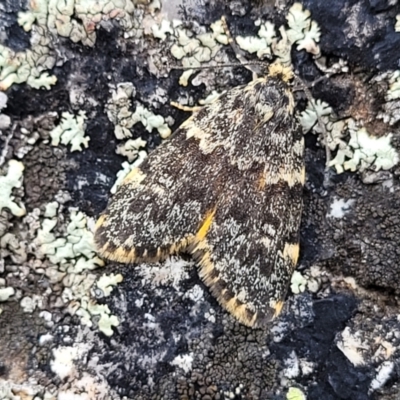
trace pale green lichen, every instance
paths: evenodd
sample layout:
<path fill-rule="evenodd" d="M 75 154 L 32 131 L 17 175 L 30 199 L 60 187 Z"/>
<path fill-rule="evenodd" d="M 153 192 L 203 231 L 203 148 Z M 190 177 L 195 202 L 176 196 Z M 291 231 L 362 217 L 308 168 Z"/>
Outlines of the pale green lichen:
<path fill-rule="evenodd" d="M 86 265 L 87 269 L 93 269 L 94 265 L 100 266 L 104 265 L 103 261 L 96 256 L 96 248 L 94 243 L 93 234 L 86 228 L 87 220 L 83 213 L 72 209 L 70 216 L 71 220 L 67 227 L 65 237 L 56 238 L 55 234 L 52 232 L 57 223 L 57 219 L 43 219 L 41 228 L 37 232 L 37 237 L 35 242 L 39 247 L 40 252 L 48 258 L 53 264 L 68 265 L 70 271 L 74 269 L 73 265 L 79 261 L 78 257 L 84 256 L 89 262 L 85 264 L 85 259 L 81 260 L 79 269 L 82 269 L 82 264 Z"/>
<path fill-rule="evenodd" d="M 7 129 L 11 124 L 11 118 L 7 115 L 3 114 L 1 111 L 8 106 L 7 105 L 8 98 L 6 94 L 2 92 L 0 92 L 0 133 L 1 135 L 1 131 Z M 7 145 L 8 144 L 4 143 L 3 143 L 4 149 Z M 2 156 L 0 160 L 0 166 L 2 163 Z"/>
<path fill-rule="evenodd" d="M 357 131 L 350 132 L 351 138 L 348 145 L 353 149 L 353 154 L 352 158 L 344 163 L 344 169 L 353 171 L 358 170 L 361 172 L 369 168 L 371 168 L 376 171 L 382 170 L 389 170 L 399 162 L 399 156 L 396 150 L 391 145 L 392 134 L 382 137 L 374 137 L 369 134 L 365 128 L 362 128 Z"/>
<path fill-rule="evenodd" d="M 291 290 L 294 294 L 298 294 L 304 292 L 306 288 L 307 281 L 299 271 L 294 271 L 294 272 L 291 278 Z"/>
<path fill-rule="evenodd" d="M 393 100 L 399 99 L 400 97 L 400 70 L 396 70 L 391 76 L 389 80 L 390 86 L 386 96 L 388 101 Z"/>
<path fill-rule="evenodd" d="M 311 14 L 308 10 L 303 10 L 303 6 L 299 3 L 294 3 L 289 10 L 287 18 L 289 29 L 282 26 L 278 28 L 281 38 L 279 39 L 274 26 L 269 20 L 263 23 L 256 21 L 260 26 L 257 36 L 248 36 L 246 37 L 240 36 L 236 38 L 239 47 L 251 53 L 257 53 L 257 58 L 273 55 L 277 57 L 281 63 L 287 66 L 291 66 L 291 58 L 290 54 L 292 45 L 297 44 L 297 50 L 303 49 L 317 57 L 320 55 L 320 50 L 317 44 L 320 38 L 320 31 L 317 23 L 310 18 Z"/>
<path fill-rule="evenodd" d="M 220 49 L 222 44 L 228 44 L 228 39 L 224 32 L 221 19 L 210 25 L 211 32 L 203 32 L 197 35 L 188 29 L 181 28 L 181 22 L 176 20 L 172 22 L 164 20 L 159 24 L 154 24 L 152 27 L 153 36 L 165 41 L 167 32 L 170 36 L 170 39 L 175 41 L 170 50 L 172 55 L 177 59 L 182 61 L 182 66 L 188 69 L 182 73 L 179 81 L 180 85 L 187 86 L 189 78 L 194 72 L 193 68 L 199 68 L 202 63 L 210 61 Z"/>
<path fill-rule="evenodd" d="M 17 204 L 14 200 L 12 193 L 13 188 L 20 188 L 22 184 L 24 166 L 21 162 L 14 160 L 10 160 L 8 163 L 7 175 L 3 176 L 0 176 L 0 211 L 5 208 L 10 210 L 13 215 L 20 217 L 26 215 L 26 209 L 22 203 Z"/>
<path fill-rule="evenodd" d="M 290 387 L 286 395 L 286 400 L 307 400 L 307 398 L 303 391 L 301 389 L 294 387 Z"/>
<path fill-rule="evenodd" d="M 48 203 L 45 207 L 45 211 L 44 216 L 48 218 L 52 218 L 56 216 L 59 205 L 60 204 L 56 201 Z"/>
<path fill-rule="evenodd" d="M 334 166 L 339 174 L 346 170 L 363 172 L 367 169 L 371 169 L 377 171 L 382 169 L 387 170 L 396 165 L 399 161 L 399 156 L 397 151 L 390 145 L 392 133 L 380 138 L 370 135 L 364 127 L 359 128 L 352 118 L 348 118 L 343 120 L 334 121 L 332 114 L 332 108 L 326 103 L 319 100 L 308 104 L 306 110 L 300 114 L 299 121 L 305 133 L 312 129 L 315 133 L 322 134 L 322 128 L 318 123 L 318 115 L 325 128 L 328 137 L 323 144 L 329 147 L 330 150 L 337 151 L 336 156 L 329 162 L 329 166 Z M 350 141 L 345 140 L 350 134 Z"/>
<path fill-rule="evenodd" d="M 262 58 L 266 55 L 272 55 L 271 45 L 277 42 L 275 27 L 270 21 L 265 21 L 267 22 L 261 24 L 258 32 L 258 36 L 239 36 L 235 38 L 240 48 L 250 53 L 257 53 L 257 58 Z"/>
<path fill-rule="evenodd" d="M 116 327 L 119 326 L 119 321 L 117 317 L 113 315 L 111 315 L 111 311 L 107 305 L 102 305 L 90 303 L 88 306 L 88 310 L 92 316 L 101 316 L 98 322 L 98 326 L 99 330 L 103 332 L 107 336 L 113 336 L 113 331 L 112 327 Z"/>
<path fill-rule="evenodd" d="M 91 291 L 97 286 L 107 297 L 115 285 L 122 281 L 122 275 L 103 276 L 96 282 L 97 277 L 89 271 L 104 265 L 103 261 L 97 257 L 93 234 L 88 228 L 88 220 L 82 212 L 70 208 L 70 221 L 65 229 L 65 233 L 58 238 L 54 232 L 58 222 L 57 215 L 57 204 L 53 202 L 46 207 L 45 216 L 37 233 L 35 244 L 38 248 L 39 253 L 48 259 L 55 267 L 47 267 L 45 274 L 53 284 L 62 282 L 63 290 L 60 298 L 66 305 L 67 312 L 80 318 L 82 324 L 92 327 L 95 321 L 101 316 L 96 326 L 108 336 L 112 334 L 112 327 L 118 325 L 118 317 L 112 316 L 108 307 L 96 305 L 91 298 Z M 26 300 L 27 306 L 33 305 Z"/>
<path fill-rule="evenodd" d="M 142 138 L 139 138 L 135 139 L 130 139 L 125 142 L 125 143 L 117 145 L 116 152 L 116 153 L 126 157 L 130 163 L 134 161 L 137 157 L 139 152 L 139 149 L 145 147 L 147 143 L 147 142 L 141 139 Z"/>
<path fill-rule="evenodd" d="M 15 289 L 12 287 L 3 287 L 5 288 L 0 288 L 0 302 L 4 302 L 9 300 L 9 298 L 15 294 Z"/>
<path fill-rule="evenodd" d="M 96 39 L 96 27 L 103 21 L 113 19 L 118 20 L 123 28 L 127 31 L 137 28 L 138 24 L 135 6 L 133 1 L 127 0 L 122 1 L 118 0 L 99 0 L 95 1 L 75 0 L 67 0 L 62 2 L 55 0 L 37 0 L 29 2 L 29 10 L 18 14 L 18 23 L 23 27 L 25 31 L 30 31 L 36 23 L 38 28 L 42 29 L 45 35 L 58 35 L 64 37 L 69 37 L 74 43 L 81 42 L 85 45 L 90 46 L 94 46 Z"/>
<path fill-rule="evenodd" d="M 291 290 L 294 294 L 298 294 L 303 292 L 307 289 L 309 291 L 313 293 L 317 292 L 319 288 L 319 282 L 317 278 L 318 274 L 319 274 L 319 270 L 314 268 L 315 269 L 308 270 L 304 275 L 299 271 L 294 272 L 291 278 Z"/>
<path fill-rule="evenodd" d="M 49 90 L 51 85 L 55 84 L 58 79 L 54 76 L 50 76 L 45 71 L 53 68 L 57 59 L 51 52 L 48 46 L 40 44 L 40 37 L 33 35 L 32 40 L 35 44 L 29 49 L 23 52 L 16 52 L 0 44 L 0 91 L 5 91 L 15 83 L 20 83 L 27 82 L 27 84 L 37 89 L 44 87 Z"/>
<path fill-rule="evenodd" d="M 317 99 L 316 101 L 314 100 L 308 103 L 306 109 L 300 114 L 299 121 L 302 127 L 304 132 L 308 132 L 317 124 L 318 120 L 318 116 L 321 118 L 326 117 L 332 114 L 332 108 L 327 103 Z M 323 120 L 323 122 L 328 122 L 327 120 Z"/>
<path fill-rule="evenodd" d="M 64 145 L 71 144 L 71 151 L 83 151 L 82 146 L 87 149 L 90 139 L 88 136 L 84 136 L 86 126 L 85 122 L 87 118 L 84 111 L 80 111 L 76 117 L 68 112 L 62 112 L 62 118 L 59 125 L 53 129 L 50 133 L 50 137 L 52 138 L 51 144 L 54 146 L 58 146 L 60 142 Z"/>
<path fill-rule="evenodd" d="M 96 283 L 97 287 L 101 290 L 104 296 L 109 296 L 115 286 L 123 281 L 123 276 L 120 274 L 112 274 L 108 275 L 104 274 L 100 278 Z"/>
<path fill-rule="evenodd" d="M 288 39 L 293 44 L 297 44 L 297 50 L 301 50 L 303 49 L 315 56 L 319 56 L 320 52 L 319 46 L 315 43 L 320 40 L 320 30 L 317 23 L 311 20 L 311 14 L 309 10 L 304 10 L 301 3 L 294 3 L 290 9 L 287 18 L 289 29 L 287 32 Z"/>
<path fill-rule="evenodd" d="M 116 89 L 112 90 L 112 94 L 111 99 L 107 102 L 106 109 L 107 115 L 109 119 L 115 126 L 114 133 L 117 139 L 121 140 L 133 137 L 133 126 L 140 122 L 149 133 L 155 128 L 164 140 L 171 134 L 171 130 L 161 115 L 157 115 L 147 109 L 138 102 L 136 102 L 136 110 L 132 112 L 132 98 L 136 92 L 135 88 L 132 83 L 128 82 L 118 83 Z M 129 161 L 133 161 L 132 144 L 137 149 L 144 146 L 142 139 L 138 139 L 135 141 L 131 141 L 119 146 L 119 154 L 130 155 Z"/>

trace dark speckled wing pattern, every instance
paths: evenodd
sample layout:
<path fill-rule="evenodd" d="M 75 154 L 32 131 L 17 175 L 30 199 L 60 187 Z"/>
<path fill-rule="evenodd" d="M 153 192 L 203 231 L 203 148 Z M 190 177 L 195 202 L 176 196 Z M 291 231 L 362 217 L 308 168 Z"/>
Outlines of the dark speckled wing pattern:
<path fill-rule="evenodd" d="M 293 115 L 294 103 L 283 68 L 267 77 L 258 79 L 245 86 L 235 88 L 227 92 L 214 102 L 193 115 L 164 143 L 151 153 L 147 159 L 127 176 L 97 223 L 95 238 L 100 254 L 106 258 L 125 263 L 160 260 L 171 254 L 181 251 L 189 251 L 199 263 L 199 274 L 221 304 L 241 322 L 252 327 L 263 326 L 280 312 L 290 279 L 297 262 L 299 252 L 298 235 L 302 205 L 302 190 L 305 178 L 304 163 L 304 144 Z"/>

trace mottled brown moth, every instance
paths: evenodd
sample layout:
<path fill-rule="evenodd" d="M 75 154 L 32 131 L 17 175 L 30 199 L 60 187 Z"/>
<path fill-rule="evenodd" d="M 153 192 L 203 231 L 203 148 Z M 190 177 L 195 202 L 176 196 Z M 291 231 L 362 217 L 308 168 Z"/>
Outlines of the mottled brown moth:
<path fill-rule="evenodd" d="M 198 264 L 200 276 L 220 303 L 243 324 L 253 327 L 263 326 L 280 312 L 299 253 L 299 229 L 302 207 L 302 192 L 305 179 L 304 154 L 304 141 L 294 116 L 294 100 L 290 87 L 291 71 L 278 64 L 271 64 L 268 76 L 257 79 L 246 85 L 234 88 L 224 93 L 211 104 L 203 107 L 182 124 L 169 139 L 153 151 L 143 163 L 129 173 L 97 222 L 95 238 L 100 254 L 107 259 L 125 263 L 135 263 L 143 261 L 159 261 L 171 254 L 183 251 L 191 253 Z"/>

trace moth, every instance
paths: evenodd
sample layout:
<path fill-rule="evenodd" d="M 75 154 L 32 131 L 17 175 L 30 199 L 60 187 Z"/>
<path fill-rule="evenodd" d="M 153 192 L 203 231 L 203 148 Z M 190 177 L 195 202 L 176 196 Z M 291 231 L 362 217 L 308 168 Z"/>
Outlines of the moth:
<path fill-rule="evenodd" d="M 227 91 L 212 103 L 197 111 L 176 130 L 171 137 L 153 151 L 143 163 L 129 173 L 97 222 L 95 240 L 100 254 L 108 259 L 124 263 L 134 263 L 163 260 L 169 255 L 185 251 L 190 253 L 197 262 L 200 276 L 221 305 L 242 323 L 251 327 L 262 327 L 280 313 L 291 277 L 299 257 L 299 228 L 302 209 L 302 193 L 305 180 L 304 151 L 304 140 L 294 115 L 294 99 L 290 88 L 291 71 L 276 62 L 270 66 L 268 75 Z"/>

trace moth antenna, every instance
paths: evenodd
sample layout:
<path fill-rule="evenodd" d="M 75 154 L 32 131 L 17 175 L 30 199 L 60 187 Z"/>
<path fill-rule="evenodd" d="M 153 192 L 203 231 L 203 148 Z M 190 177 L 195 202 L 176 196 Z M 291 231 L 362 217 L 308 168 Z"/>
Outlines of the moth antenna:
<path fill-rule="evenodd" d="M 225 16 L 222 16 L 221 19 L 224 32 L 228 38 L 228 42 L 234 52 L 236 57 L 240 62 L 241 65 L 252 72 L 253 76 L 253 80 L 257 79 L 258 75 L 260 71 L 249 67 L 252 65 L 264 65 L 262 64 L 264 63 L 260 62 L 249 63 L 247 59 L 245 58 L 244 54 L 235 41 L 232 36 L 229 29 Z"/>
<path fill-rule="evenodd" d="M 236 67 L 243 66 L 256 65 L 260 65 L 261 63 L 257 61 L 247 61 L 244 63 L 226 63 L 211 65 L 204 65 L 196 67 L 186 67 L 174 65 L 170 66 L 170 69 L 183 70 L 190 70 L 188 69 L 195 70 L 210 69 L 221 68 Z"/>

